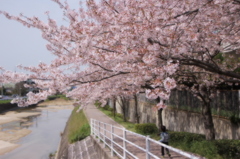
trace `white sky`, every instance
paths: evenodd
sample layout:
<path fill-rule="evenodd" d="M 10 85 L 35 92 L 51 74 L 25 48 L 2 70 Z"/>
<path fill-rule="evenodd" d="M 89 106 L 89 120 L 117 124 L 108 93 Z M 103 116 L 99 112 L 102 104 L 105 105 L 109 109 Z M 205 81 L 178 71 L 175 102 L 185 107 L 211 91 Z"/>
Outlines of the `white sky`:
<path fill-rule="evenodd" d="M 40 31 L 36 29 L 32 28 L 28 28 L 17 22 L 12 20 L 9 20 L 2 15 L 0 15 L 0 66 L 12 71 L 21 71 L 15 66 L 22 64 L 25 66 L 35 66 L 41 61 L 46 63 L 50 63 L 55 57 L 47 50 L 45 46 L 48 43 L 42 39 Z M 46 10 L 50 12 L 50 17 L 54 19 L 59 23 L 62 23 L 62 12 L 56 3 L 55 3 L 50 0 L 0 0 L 0 10 L 5 11 L 13 15 L 19 15 L 21 12 L 25 15 L 30 17 L 35 16 L 39 17 L 41 19 L 45 20 L 48 18 L 45 14 Z M 78 8 L 79 4 L 79 0 L 68 0 L 69 5 L 75 7 L 73 8 Z"/>

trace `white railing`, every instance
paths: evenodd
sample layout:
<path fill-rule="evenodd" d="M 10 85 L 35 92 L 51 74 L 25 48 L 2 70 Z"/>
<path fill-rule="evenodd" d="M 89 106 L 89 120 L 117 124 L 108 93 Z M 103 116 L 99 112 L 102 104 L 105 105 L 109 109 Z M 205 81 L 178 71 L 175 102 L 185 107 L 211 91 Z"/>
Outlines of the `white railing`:
<path fill-rule="evenodd" d="M 149 159 L 151 158 L 160 159 L 159 155 L 154 154 L 154 153 L 151 149 L 152 145 L 160 147 L 162 146 L 182 156 L 184 156 L 193 159 L 199 159 L 199 157 L 193 155 L 172 147 L 164 144 L 158 141 L 152 139 L 147 136 L 144 136 L 125 129 L 126 128 L 116 127 L 112 125 L 98 121 L 94 119 L 91 119 L 91 135 L 96 137 L 99 141 L 103 142 L 105 148 L 107 146 L 111 149 L 111 156 L 113 156 L 115 152 L 115 154 L 121 158 L 126 159 L 127 155 L 132 157 L 131 158 L 139 159 L 137 158 L 139 158 L 135 152 L 135 154 L 130 150 L 128 150 L 130 145 L 131 149 L 137 149 L 139 156 L 139 151 L 140 151 L 145 154 L 144 158 Z M 157 149 L 158 153 L 161 152 L 161 149 Z M 143 144 L 144 142 L 144 146 L 139 146 Z M 143 156 L 142 153 L 141 156 Z"/>

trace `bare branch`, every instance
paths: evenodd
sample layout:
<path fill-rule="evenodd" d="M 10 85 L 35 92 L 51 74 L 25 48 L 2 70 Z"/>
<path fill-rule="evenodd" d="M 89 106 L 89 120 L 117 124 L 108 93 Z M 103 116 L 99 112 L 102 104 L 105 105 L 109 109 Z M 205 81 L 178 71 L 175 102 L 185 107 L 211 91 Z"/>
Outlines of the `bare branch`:
<path fill-rule="evenodd" d="M 82 81 L 74 80 L 70 83 L 74 82 L 81 83 L 79 84 L 93 83 L 99 82 L 105 80 L 116 76 L 131 73 L 129 72 L 120 72 L 116 74 L 114 74 L 110 76 L 95 80 L 89 81 Z"/>
<path fill-rule="evenodd" d="M 109 52 L 111 52 L 120 53 L 114 50 L 111 50 L 109 49 L 96 46 L 92 46 L 95 48 L 103 50 Z"/>
<path fill-rule="evenodd" d="M 117 13 L 119 14 L 119 12 L 112 6 L 105 0 L 105 3 L 112 9 Z"/>
<path fill-rule="evenodd" d="M 174 17 L 175 18 L 177 18 L 184 15 L 190 15 L 194 13 L 196 13 L 200 10 L 199 9 L 195 9 L 195 10 L 185 12 Z"/>
<path fill-rule="evenodd" d="M 226 71 L 222 70 L 218 67 L 216 67 L 216 65 L 198 60 L 194 59 L 178 59 L 181 63 L 181 64 L 185 65 L 189 65 L 196 66 L 200 68 L 205 69 L 207 71 L 208 71 L 222 75 L 225 75 L 226 76 L 240 79 L 240 74 L 236 73 L 232 71 Z"/>
<path fill-rule="evenodd" d="M 159 41 L 153 39 L 153 38 L 149 38 L 147 39 L 150 44 L 153 45 L 155 43 L 159 44 L 161 46 L 166 47 L 170 47 L 168 45 L 160 43 Z"/>
<path fill-rule="evenodd" d="M 113 72 L 113 71 L 106 68 L 98 64 L 91 62 L 90 63 L 97 66 L 98 66 L 104 70 L 109 72 Z"/>

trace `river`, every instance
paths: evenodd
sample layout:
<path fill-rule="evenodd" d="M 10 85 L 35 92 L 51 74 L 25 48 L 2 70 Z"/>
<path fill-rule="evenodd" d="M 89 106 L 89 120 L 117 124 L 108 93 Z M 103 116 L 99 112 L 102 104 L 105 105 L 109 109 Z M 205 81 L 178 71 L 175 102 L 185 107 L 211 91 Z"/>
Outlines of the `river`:
<path fill-rule="evenodd" d="M 20 115 L 19 120 L 15 120 L 1 124 L 0 129 L 2 134 L 0 138 L 4 142 L 17 145 L 14 149 L 1 155 L 0 154 L 0 159 L 48 159 L 50 154 L 54 154 L 57 151 L 60 140 L 61 134 L 63 131 L 67 121 L 72 111 L 72 106 L 61 106 L 63 107 L 57 106 L 49 106 L 47 107 L 43 107 L 31 109 L 26 109 L 14 112 L 9 113 L 11 118 L 11 114 L 18 116 Z M 22 137 L 16 138 L 22 132 L 26 133 L 22 133 Z M 3 114 L 2 117 L 9 114 Z M 20 114 L 25 114 L 21 116 Z"/>

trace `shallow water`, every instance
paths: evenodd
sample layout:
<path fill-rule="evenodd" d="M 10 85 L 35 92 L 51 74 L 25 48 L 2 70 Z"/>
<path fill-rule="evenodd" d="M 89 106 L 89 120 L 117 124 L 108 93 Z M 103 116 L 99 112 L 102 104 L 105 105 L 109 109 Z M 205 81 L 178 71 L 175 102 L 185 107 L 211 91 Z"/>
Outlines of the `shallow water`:
<path fill-rule="evenodd" d="M 41 115 L 37 116 L 32 116 L 27 118 L 23 121 L 16 121 L 1 125 L 0 126 L 0 131 L 8 131 L 26 128 L 32 131 L 30 134 L 22 138 L 16 143 L 21 145 L 21 146 L 10 152 L 0 156 L 0 159 L 49 159 L 49 154 L 54 153 L 58 149 L 58 145 L 60 141 L 60 135 L 63 131 L 66 123 L 72 111 L 71 109 L 63 109 L 54 111 L 50 110 L 41 110 Z"/>

